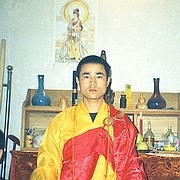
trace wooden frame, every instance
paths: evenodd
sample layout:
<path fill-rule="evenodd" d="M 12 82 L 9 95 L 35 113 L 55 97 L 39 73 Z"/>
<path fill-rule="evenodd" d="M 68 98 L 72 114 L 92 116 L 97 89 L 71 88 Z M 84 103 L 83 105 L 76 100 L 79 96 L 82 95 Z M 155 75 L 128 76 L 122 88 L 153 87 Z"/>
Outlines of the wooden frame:
<path fill-rule="evenodd" d="M 5 60 L 6 48 L 6 41 L 7 40 L 3 39 L 1 41 L 0 57 L 0 111 L 1 109 L 2 100 L 3 88 L 4 73 Z"/>

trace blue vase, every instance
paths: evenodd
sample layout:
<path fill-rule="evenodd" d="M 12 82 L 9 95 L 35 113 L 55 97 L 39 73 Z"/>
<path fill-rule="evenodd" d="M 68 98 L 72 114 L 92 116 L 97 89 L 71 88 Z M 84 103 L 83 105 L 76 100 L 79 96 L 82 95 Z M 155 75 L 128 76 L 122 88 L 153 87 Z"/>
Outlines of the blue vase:
<path fill-rule="evenodd" d="M 32 98 L 32 105 L 35 106 L 50 106 L 51 102 L 50 98 L 47 94 L 44 89 L 44 75 L 38 75 L 38 89 Z"/>
<path fill-rule="evenodd" d="M 159 83 L 160 79 L 158 78 L 153 78 L 154 84 L 154 90 L 153 94 L 149 100 L 148 101 L 148 108 L 151 109 L 162 109 L 166 107 L 166 103 L 165 99 L 161 96 L 159 88 Z"/>

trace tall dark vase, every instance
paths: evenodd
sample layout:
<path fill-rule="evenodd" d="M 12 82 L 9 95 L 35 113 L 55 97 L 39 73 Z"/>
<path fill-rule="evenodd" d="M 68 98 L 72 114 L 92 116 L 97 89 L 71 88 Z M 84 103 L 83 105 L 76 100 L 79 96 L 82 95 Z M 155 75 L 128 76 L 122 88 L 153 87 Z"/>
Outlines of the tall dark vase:
<path fill-rule="evenodd" d="M 162 109 L 166 107 L 166 103 L 165 99 L 161 96 L 159 88 L 159 84 L 160 78 L 153 78 L 154 84 L 154 90 L 153 94 L 149 100 L 148 101 L 148 108 L 151 109 Z"/>
<path fill-rule="evenodd" d="M 51 102 L 50 98 L 47 94 L 44 89 L 44 75 L 38 75 L 38 89 L 32 98 L 32 105 L 35 106 L 50 106 Z"/>

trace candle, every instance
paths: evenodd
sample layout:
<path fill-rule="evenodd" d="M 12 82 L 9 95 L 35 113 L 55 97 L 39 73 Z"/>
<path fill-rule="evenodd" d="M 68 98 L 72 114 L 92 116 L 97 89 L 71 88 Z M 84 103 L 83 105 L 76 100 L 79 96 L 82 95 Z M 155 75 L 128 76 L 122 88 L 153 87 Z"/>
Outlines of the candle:
<path fill-rule="evenodd" d="M 143 134 L 143 127 L 142 116 L 142 112 L 140 112 L 139 126 L 139 130 L 140 134 L 144 135 Z"/>

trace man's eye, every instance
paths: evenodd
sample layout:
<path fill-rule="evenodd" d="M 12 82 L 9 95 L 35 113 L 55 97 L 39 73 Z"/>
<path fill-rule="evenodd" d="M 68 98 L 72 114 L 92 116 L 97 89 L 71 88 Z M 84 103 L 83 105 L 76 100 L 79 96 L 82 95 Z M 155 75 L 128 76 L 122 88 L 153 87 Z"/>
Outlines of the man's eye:
<path fill-rule="evenodd" d="M 89 78 L 89 76 L 88 75 L 84 75 L 84 78 Z"/>
<path fill-rule="evenodd" d="M 102 75 L 98 75 L 97 78 L 102 78 Z"/>

